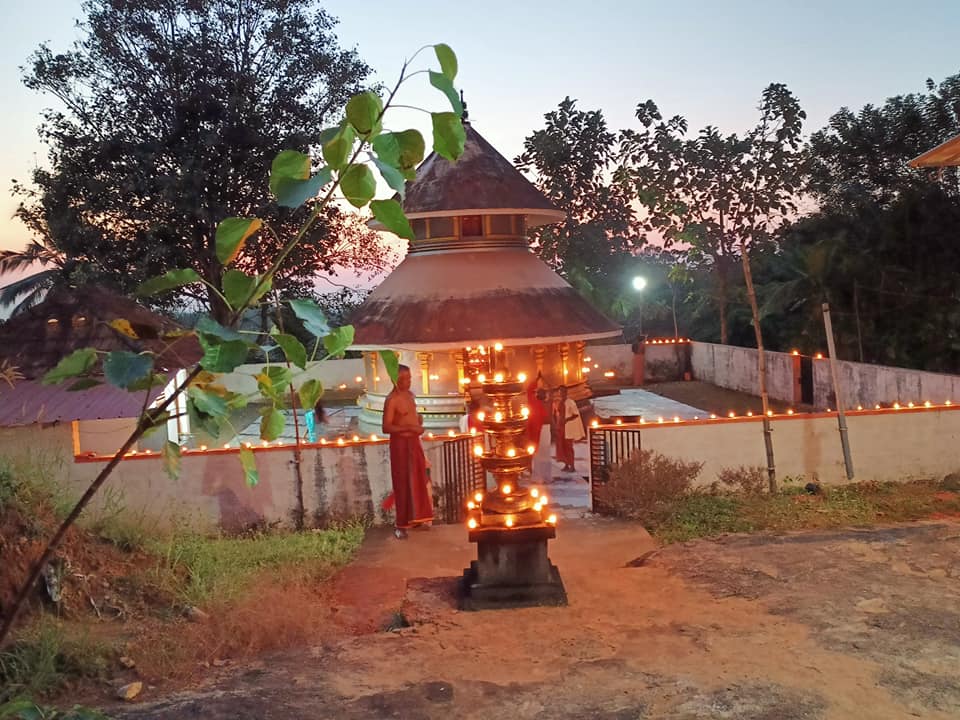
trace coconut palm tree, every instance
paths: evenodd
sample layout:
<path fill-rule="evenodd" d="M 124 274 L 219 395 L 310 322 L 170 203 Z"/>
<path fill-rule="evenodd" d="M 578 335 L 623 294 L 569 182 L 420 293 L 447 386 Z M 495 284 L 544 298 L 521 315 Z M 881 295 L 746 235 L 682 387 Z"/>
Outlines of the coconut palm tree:
<path fill-rule="evenodd" d="M 36 271 L 0 288 L 0 307 L 11 308 L 11 315 L 15 315 L 39 303 L 50 289 L 60 283 L 67 281 L 77 263 L 64 257 L 62 253 L 46 244 L 33 240 L 22 250 L 10 250 L 0 251 L 0 276 L 31 270 Z"/>

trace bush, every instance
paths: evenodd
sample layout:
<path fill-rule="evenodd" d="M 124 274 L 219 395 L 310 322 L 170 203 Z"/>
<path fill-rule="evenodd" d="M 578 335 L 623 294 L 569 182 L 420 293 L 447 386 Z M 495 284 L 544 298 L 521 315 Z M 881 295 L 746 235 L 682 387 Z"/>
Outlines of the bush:
<path fill-rule="evenodd" d="M 674 504 L 689 493 L 694 482 L 703 467 L 703 463 L 689 462 L 672 459 L 651 450 L 637 450 L 628 459 L 611 469 L 610 481 L 595 488 L 595 503 L 599 512 L 638 520 L 646 524 L 657 524 L 671 514 Z"/>
<path fill-rule="evenodd" d="M 758 466 L 742 466 L 735 468 L 724 468 L 718 474 L 718 483 L 713 483 L 713 491 L 719 490 L 718 484 L 728 489 L 748 495 L 757 495 L 764 494 L 769 488 L 767 472 L 765 468 Z"/>

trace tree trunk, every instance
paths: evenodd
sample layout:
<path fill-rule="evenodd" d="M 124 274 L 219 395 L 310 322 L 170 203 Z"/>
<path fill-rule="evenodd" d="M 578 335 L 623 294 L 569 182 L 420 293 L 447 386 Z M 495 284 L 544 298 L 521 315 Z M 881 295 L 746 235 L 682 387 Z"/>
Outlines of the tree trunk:
<path fill-rule="evenodd" d="M 750 263 L 745 241 L 741 239 L 740 244 L 743 272 L 752 315 L 758 351 L 758 373 L 763 415 L 762 420 L 767 463 L 769 489 L 771 493 L 776 492 L 777 487 L 773 445 L 772 440 L 772 429 L 769 416 L 769 405 L 767 389 L 765 355 L 757 301 L 752 278 Z"/>
<path fill-rule="evenodd" d="M 718 258 L 717 268 L 718 276 L 718 307 L 720 323 L 720 338 L 721 344 L 727 344 L 729 339 L 728 335 L 727 312 L 727 294 L 728 286 L 726 274 L 726 264 L 724 258 Z"/>
<path fill-rule="evenodd" d="M 672 309 L 674 329 L 674 339 L 679 338 L 679 335 L 677 319 L 677 290 L 675 286 L 672 289 Z"/>

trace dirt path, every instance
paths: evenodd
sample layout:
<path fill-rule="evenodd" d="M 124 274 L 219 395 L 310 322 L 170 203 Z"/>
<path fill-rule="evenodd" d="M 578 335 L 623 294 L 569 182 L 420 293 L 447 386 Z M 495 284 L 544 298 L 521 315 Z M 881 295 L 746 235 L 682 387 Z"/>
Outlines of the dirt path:
<path fill-rule="evenodd" d="M 604 519 L 563 523 L 550 553 L 564 575 L 570 606 L 464 614 L 454 608 L 452 582 L 473 555 L 462 528 L 442 527 L 400 543 L 379 532 L 369 536 L 359 557 L 337 580 L 336 592 L 343 605 L 337 622 L 358 632 L 375 629 L 400 608 L 414 626 L 394 632 L 373 632 L 275 656 L 225 673 L 186 693 L 112 710 L 120 718 L 259 718 L 358 720 L 362 718 L 584 718 L 719 718 L 740 720 L 955 718 L 960 714 L 960 525 L 944 522 L 865 531 L 856 530 L 771 537 L 735 537 L 677 545 L 648 557 L 655 544 L 640 527 Z"/>

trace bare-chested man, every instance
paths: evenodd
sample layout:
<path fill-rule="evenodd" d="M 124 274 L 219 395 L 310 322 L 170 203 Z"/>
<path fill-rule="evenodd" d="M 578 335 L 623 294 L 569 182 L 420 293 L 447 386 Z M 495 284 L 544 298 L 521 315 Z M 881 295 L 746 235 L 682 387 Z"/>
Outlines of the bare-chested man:
<path fill-rule="evenodd" d="M 433 518 L 432 503 L 427 483 L 426 464 L 420 438 L 424 431 L 421 417 L 417 412 L 415 395 L 411 392 L 411 372 L 408 366 L 400 365 L 396 385 L 385 400 L 382 429 L 390 438 L 390 451 L 391 471 L 396 513 L 396 524 L 395 535 L 399 540 L 407 537 L 407 529 L 416 525 L 430 523 Z"/>

